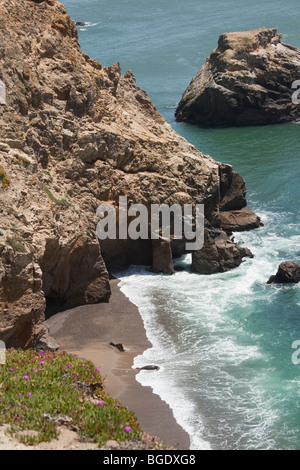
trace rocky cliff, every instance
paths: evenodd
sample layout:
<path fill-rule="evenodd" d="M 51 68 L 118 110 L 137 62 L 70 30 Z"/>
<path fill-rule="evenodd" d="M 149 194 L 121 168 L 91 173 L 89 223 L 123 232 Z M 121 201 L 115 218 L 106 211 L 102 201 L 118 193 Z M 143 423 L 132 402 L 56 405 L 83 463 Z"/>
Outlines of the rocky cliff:
<path fill-rule="evenodd" d="M 210 157 L 201 153 L 173 130 L 158 113 L 146 93 L 137 86 L 133 75 L 129 70 L 122 76 L 119 63 L 105 68 L 81 51 L 76 28 L 62 4 L 56 1 L 11 0 L 0 3 L 0 16 L 6 20 L 0 23 L 0 81 L 7 91 L 0 104 L 0 310 L 1 314 L 0 335 L 8 346 L 45 348 L 54 347 L 44 322 L 46 301 L 56 300 L 65 306 L 108 301 L 110 296 L 109 269 L 134 263 L 152 264 L 154 271 L 172 273 L 172 255 L 182 253 L 182 245 L 170 240 L 152 244 L 151 240 L 107 240 L 100 243 L 95 234 L 97 221 L 96 210 L 99 204 L 108 202 L 117 205 L 119 195 L 126 195 L 129 203 L 138 202 L 148 206 L 153 203 L 204 203 L 207 230 L 218 229 L 226 246 L 228 238 L 224 231 L 240 230 L 259 226 L 259 218 L 246 207 L 246 189 L 244 180 L 229 165 L 217 163 Z M 233 247 L 236 267 L 248 253 L 231 243 L 228 253 Z M 233 268 L 227 256 L 219 270 Z M 194 269 L 202 273 L 198 255 Z M 214 246 L 213 238 L 209 237 L 208 254 Z"/>
<path fill-rule="evenodd" d="M 269 29 L 263 28 L 259 30 L 227 33 L 220 36 L 217 47 L 211 54 L 193 79 L 184 93 L 176 111 L 176 117 L 178 121 L 189 121 L 205 127 L 230 126 L 260 125 L 287 122 L 300 119 L 300 105 L 292 102 L 293 82 L 300 79 L 300 50 L 281 42 L 281 36 L 276 29 Z"/>

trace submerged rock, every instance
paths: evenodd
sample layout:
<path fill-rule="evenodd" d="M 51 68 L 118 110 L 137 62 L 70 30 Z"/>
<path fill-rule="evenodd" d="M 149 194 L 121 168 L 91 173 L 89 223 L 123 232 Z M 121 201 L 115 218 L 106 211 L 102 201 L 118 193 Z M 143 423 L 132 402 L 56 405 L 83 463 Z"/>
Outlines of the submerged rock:
<path fill-rule="evenodd" d="M 274 283 L 296 283 L 300 282 L 300 265 L 294 262 L 290 261 L 285 261 L 280 264 L 278 270 L 276 274 L 271 276 L 268 281 L 267 283 L 269 284 Z"/>
<path fill-rule="evenodd" d="M 222 34 L 219 39 L 218 46 L 211 54 L 193 79 L 184 93 L 176 111 L 176 121 L 188 121 L 205 127 L 230 126 L 261 125 L 286 122 L 300 119 L 300 105 L 292 102 L 293 82 L 300 79 L 300 50 L 294 47 L 281 42 L 281 36 L 276 29 L 261 28 L 251 31 L 234 32 Z"/>

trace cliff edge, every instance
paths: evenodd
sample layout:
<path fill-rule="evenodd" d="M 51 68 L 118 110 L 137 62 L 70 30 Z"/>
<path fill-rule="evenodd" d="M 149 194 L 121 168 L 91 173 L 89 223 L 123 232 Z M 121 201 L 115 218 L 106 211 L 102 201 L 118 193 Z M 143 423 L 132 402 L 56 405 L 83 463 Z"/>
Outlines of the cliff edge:
<path fill-rule="evenodd" d="M 106 68 L 82 52 L 78 40 L 77 29 L 63 5 L 57 1 L 12 0 L 0 3 L 0 16 L 5 19 L 0 26 L 0 81 L 2 88 L 0 111 L 0 313 L 0 337 L 8 347 L 54 349 L 58 346 L 49 337 L 45 321 L 46 302 L 56 301 L 65 307 L 110 300 L 109 270 L 115 267 L 141 263 L 156 266 L 156 270 L 162 271 L 171 264 L 170 256 L 182 253 L 182 247 L 172 240 L 153 246 L 151 240 L 107 240 L 99 242 L 95 233 L 97 223 L 96 208 L 105 201 L 117 205 L 119 195 L 126 195 L 129 203 L 153 204 L 196 203 L 205 205 L 206 228 L 209 232 L 208 253 L 204 259 L 215 258 L 214 269 L 223 271 L 239 265 L 243 257 L 250 254 L 228 240 L 230 230 L 259 227 L 259 218 L 247 208 L 245 182 L 230 165 L 222 164 L 203 154 L 172 130 L 155 108 L 145 92 L 138 87 L 131 70 L 122 75 L 118 62 Z M 193 268 L 198 272 L 207 272 L 207 267 L 202 267 L 198 257 Z M 218 232 L 218 250 L 216 250 L 214 229 Z M 166 256 L 165 263 L 157 262 L 157 257 Z"/>

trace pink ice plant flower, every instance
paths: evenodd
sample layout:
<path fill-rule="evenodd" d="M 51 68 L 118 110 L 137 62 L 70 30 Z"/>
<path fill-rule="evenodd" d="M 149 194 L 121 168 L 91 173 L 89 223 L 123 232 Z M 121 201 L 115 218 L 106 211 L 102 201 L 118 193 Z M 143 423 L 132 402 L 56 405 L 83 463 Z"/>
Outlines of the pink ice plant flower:
<path fill-rule="evenodd" d="M 28 396 L 31 396 L 33 394 L 30 392 L 29 391 Z"/>
<path fill-rule="evenodd" d="M 104 405 L 105 402 L 103 401 L 99 401 L 98 404 L 99 405 L 101 406 Z"/>
<path fill-rule="evenodd" d="M 25 375 L 24 377 L 23 375 L 23 379 L 29 379 L 29 376 Z"/>
<path fill-rule="evenodd" d="M 131 427 L 129 426 L 128 426 L 124 428 L 125 432 L 129 433 L 131 431 Z"/>
<path fill-rule="evenodd" d="M 12 372 L 15 370 L 12 368 L 8 369 Z"/>

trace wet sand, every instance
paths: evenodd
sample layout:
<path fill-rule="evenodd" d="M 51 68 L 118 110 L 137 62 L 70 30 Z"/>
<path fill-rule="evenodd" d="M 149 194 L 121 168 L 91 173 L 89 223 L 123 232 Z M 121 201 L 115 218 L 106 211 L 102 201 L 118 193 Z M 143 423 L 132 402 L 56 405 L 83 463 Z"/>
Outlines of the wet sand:
<path fill-rule="evenodd" d="M 178 449 L 185 450 L 189 449 L 190 443 L 189 436 L 176 421 L 170 408 L 159 396 L 153 393 L 151 387 L 144 387 L 138 383 L 135 377 L 138 371 L 132 368 L 135 357 L 151 346 L 147 338 L 141 316 L 138 309 L 120 290 L 118 286 L 119 280 L 111 279 L 111 286 L 112 294 L 109 303 L 81 306 L 55 314 L 47 320 L 51 335 L 57 340 L 61 349 L 87 360 L 91 360 L 99 368 L 104 379 L 105 387 L 109 394 L 130 410 L 134 412 L 143 430 L 153 436 L 159 437 L 163 442 Z M 113 346 L 109 342 L 124 344 L 126 349 L 122 352 Z M 157 372 L 149 370 L 149 375 Z"/>

